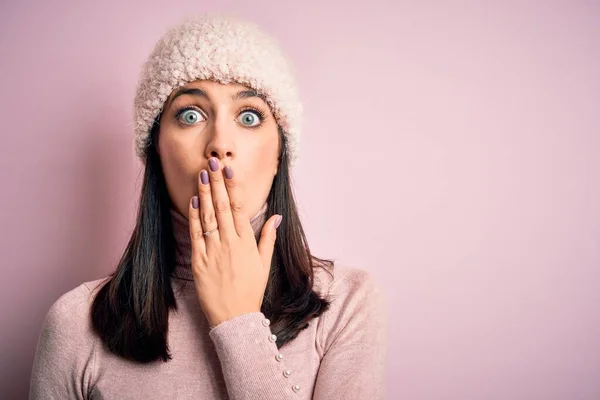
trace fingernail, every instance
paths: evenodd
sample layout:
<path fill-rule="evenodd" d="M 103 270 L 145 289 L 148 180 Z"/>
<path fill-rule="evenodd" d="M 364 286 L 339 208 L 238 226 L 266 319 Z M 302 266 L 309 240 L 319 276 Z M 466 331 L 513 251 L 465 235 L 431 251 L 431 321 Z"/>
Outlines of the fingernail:
<path fill-rule="evenodd" d="M 208 174 L 206 170 L 202 170 L 200 174 L 200 176 L 202 184 L 206 184 L 205 185 L 209 183 L 209 179 Z"/>
<path fill-rule="evenodd" d="M 209 167 L 212 172 L 214 172 L 218 171 L 219 165 L 218 160 L 215 158 L 213 157 L 209 159 Z"/>
<path fill-rule="evenodd" d="M 194 209 L 198 209 L 199 205 L 198 202 L 198 198 L 197 196 L 193 196 L 192 201 L 192 206 Z"/>
<path fill-rule="evenodd" d="M 283 217 L 280 215 L 279 215 L 274 224 L 275 229 L 277 229 L 280 224 L 282 221 Z"/>
<path fill-rule="evenodd" d="M 233 175 L 233 173 L 231 167 L 229 165 L 224 167 L 224 174 L 227 179 L 232 179 Z"/>

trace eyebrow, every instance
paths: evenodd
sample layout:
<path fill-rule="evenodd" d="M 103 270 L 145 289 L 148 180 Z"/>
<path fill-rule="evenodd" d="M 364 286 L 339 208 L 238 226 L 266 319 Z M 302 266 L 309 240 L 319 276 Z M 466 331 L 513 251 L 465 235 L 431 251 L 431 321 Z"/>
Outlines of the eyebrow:
<path fill-rule="evenodd" d="M 181 89 L 175 93 L 170 102 L 171 105 L 176 98 L 182 95 L 191 95 L 199 97 L 209 98 L 205 91 L 197 88 L 185 88 Z M 234 101 L 237 100 L 256 97 L 262 99 L 266 104 L 267 102 L 266 97 L 254 90 L 242 90 L 233 95 L 232 98 Z"/>

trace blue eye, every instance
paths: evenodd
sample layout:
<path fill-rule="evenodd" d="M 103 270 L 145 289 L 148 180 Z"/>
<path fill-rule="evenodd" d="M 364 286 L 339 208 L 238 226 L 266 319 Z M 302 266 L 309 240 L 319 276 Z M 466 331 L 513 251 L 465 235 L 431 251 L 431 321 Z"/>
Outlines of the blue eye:
<path fill-rule="evenodd" d="M 193 125 L 202 120 L 203 120 L 203 118 L 202 114 L 198 111 L 194 109 L 183 109 L 178 115 L 178 119 L 183 123 L 189 125 Z"/>
<path fill-rule="evenodd" d="M 258 125 L 262 122 L 262 116 L 261 116 L 255 111 L 245 111 L 240 114 L 240 122 L 244 125 L 248 127 L 254 127 Z"/>

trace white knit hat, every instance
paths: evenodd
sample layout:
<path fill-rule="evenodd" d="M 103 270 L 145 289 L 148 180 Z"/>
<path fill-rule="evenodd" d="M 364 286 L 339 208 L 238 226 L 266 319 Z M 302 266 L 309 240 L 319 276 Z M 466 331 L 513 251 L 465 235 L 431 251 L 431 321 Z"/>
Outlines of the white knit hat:
<path fill-rule="evenodd" d="M 281 51 L 277 42 L 256 25 L 229 15 L 219 14 L 206 14 L 201 16 L 187 19 L 171 29 L 158 41 L 143 68 L 134 100 L 134 125 L 135 135 L 134 146 L 136 154 L 145 162 L 146 150 L 150 141 L 150 129 L 155 119 L 159 115 L 166 100 L 173 90 L 189 82 L 201 79 L 213 80 L 222 83 L 236 82 L 249 87 L 265 97 L 278 124 L 286 132 L 291 165 L 297 159 L 303 107 L 299 99 L 298 91 L 291 64 Z"/>

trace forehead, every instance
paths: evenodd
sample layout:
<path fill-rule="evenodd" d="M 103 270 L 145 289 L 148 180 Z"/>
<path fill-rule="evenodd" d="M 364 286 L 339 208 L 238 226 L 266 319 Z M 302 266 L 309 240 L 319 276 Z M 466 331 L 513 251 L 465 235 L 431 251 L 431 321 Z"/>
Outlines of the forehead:
<path fill-rule="evenodd" d="M 231 82 L 225 84 L 211 80 L 194 80 L 196 81 L 189 82 L 173 90 L 166 101 L 169 101 L 179 92 L 185 89 L 196 88 L 201 89 L 208 93 L 215 93 L 215 94 L 220 92 L 228 94 L 234 94 L 241 91 L 248 90 L 252 90 L 251 88 L 242 84 L 235 82 Z"/>
<path fill-rule="evenodd" d="M 252 98 L 262 100 L 266 105 L 270 105 L 268 99 L 263 95 L 248 86 L 236 82 L 226 83 L 226 84 L 210 80 L 197 80 L 185 84 L 173 90 L 165 102 L 165 108 L 170 108 L 177 98 L 185 95 L 192 96 L 201 97 L 213 102 L 234 102 L 238 100 Z"/>

